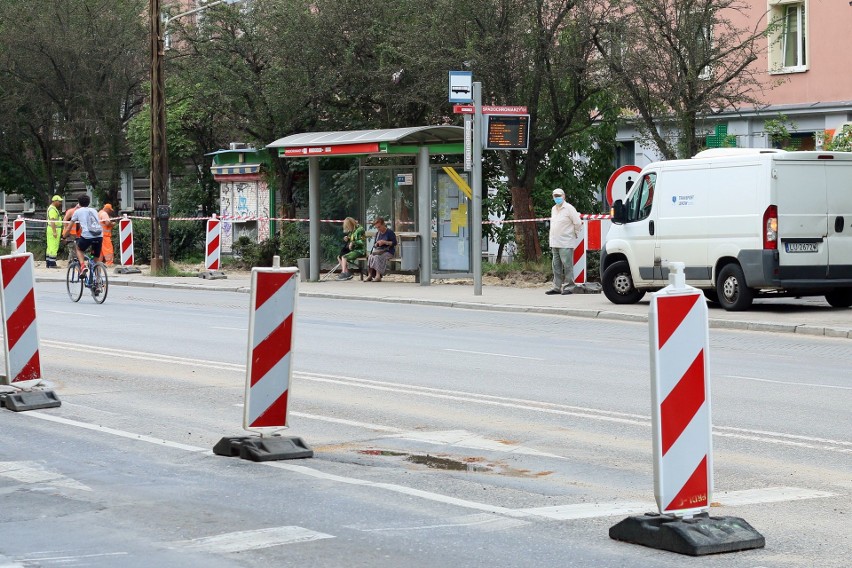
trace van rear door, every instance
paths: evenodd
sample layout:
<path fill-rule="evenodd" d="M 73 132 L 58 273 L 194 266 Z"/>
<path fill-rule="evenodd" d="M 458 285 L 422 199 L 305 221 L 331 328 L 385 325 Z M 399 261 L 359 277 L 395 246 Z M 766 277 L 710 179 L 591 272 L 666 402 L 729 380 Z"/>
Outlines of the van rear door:
<path fill-rule="evenodd" d="M 778 242 L 780 278 L 784 280 L 798 280 L 823 279 L 827 277 L 829 254 L 827 239 L 828 231 L 828 213 L 825 163 L 814 160 L 791 161 L 777 160 L 774 164 L 778 218 Z"/>
<path fill-rule="evenodd" d="M 852 279 L 852 161 L 836 160 L 824 161 L 826 179 L 828 212 L 827 225 L 827 241 L 829 266 L 827 275 L 832 279 Z"/>

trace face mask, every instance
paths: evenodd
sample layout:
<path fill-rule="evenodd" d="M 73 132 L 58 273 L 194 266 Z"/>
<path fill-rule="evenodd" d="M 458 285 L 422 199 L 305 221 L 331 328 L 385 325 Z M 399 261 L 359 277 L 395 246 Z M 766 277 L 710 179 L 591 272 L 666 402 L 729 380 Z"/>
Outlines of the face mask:
<path fill-rule="evenodd" d="M 564 199 L 565 198 L 559 197 L 555 197 L 553 198 L 556 205 L 560 205 L 563 203 Z"/>

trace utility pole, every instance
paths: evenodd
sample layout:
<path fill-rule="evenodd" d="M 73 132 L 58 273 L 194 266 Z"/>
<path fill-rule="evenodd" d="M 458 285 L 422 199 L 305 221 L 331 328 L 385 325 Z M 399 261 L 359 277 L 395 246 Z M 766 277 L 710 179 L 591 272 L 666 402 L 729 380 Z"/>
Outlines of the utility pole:
<path fill-rule="evenodd" d="M 182 17 L 199 12 L 220 4 L 235 4 L 243 0 L 216 0 L 194 9 L 163 19 L 161 8 L 161 0 L 149 0 L 151 73 L 151 99 L 150 103 L 151 115 L 151 168 L 150 177 L 151 199 L 151 271 L 156 272 L 169 266 L 169 222 L 170 212 L 167 187 L 169 176 L 168 157 L 166 135 L 165 84 L 163 71 L 164 55 L 164 37 L 169 22 Z"/>
<path fill-rule="evenodd" d="M 166 185 L 168 181 L 168 158 L 166 136 L 166 121 L 163 66 L 164 54 L 164 28 L 161 16 L 161 0 L 150 0 L 151 84 L 151 98 L 150 102 L 151 116 L 151 164 L 150 177 L 151 199 L 151 272 L 157 272 L 168 267 L 168 195 Z M 162 221 L 162 227 L 157 225 Z"/>

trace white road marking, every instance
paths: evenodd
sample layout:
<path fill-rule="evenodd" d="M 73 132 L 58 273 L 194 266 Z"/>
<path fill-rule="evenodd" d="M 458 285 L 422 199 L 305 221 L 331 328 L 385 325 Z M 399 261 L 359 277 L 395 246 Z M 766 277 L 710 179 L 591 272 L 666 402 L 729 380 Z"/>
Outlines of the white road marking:
<path fill-rule="evenodd" d="M 654 512 L 658 510 L 655 503 L 650 502 L 598 503 L 585 503 L 522 509 L 527 513 L 556 520 L 576 520 L 580 519 L 640 514 L 648 512 Z M 833 497 L 832 493 L 821 491 L 790 487 L 772 487 L 737 491 L 727 491 L 715 492 L 712 496 L 713 509 L 718 506 L 729 507 L 748 505 Z"/>
<path fill-rule="evenodd" d="M 497 353 L 483 352 L 464 350 L 445 348 L 444 351 L 480 355 L 500 357 L 542 361 L 543 359 L 539 358 L 523 356 L 512 355 Z"/>
<path fill-rule="evenodd" d="M 335 537 L 331 535 L 306 529 L 298 526 L 282 526 L 253 530 L 241 531 L 183 541 L 172 542 L 174 546 L 217 554 L 232 553 L 268 548 L 283 545 L 321 540 Z"/>
<path fill-rule="evenodd" d="M 398 428 L 374 424 L 337 418 L 291 411 L 289 414 L 297 417 L 321 421 L 368 429 L 396 433 L 402 433 L 406 431 Z M 243 407 L 243 404 L 235 405 L 237 406 Z"/>
<path fill-rule="evenodd" d="M 64 418 L 50 414 L 46 414 L 34 411 L 31 411 L 26 414 L 40 419 L 53 422 L 82 428 L 105 433 L 121 437 L 150 443 L 171 448 L 194 452 L 208 451 L 208 449 L 179 443 L 124 431 L 106 427 L 77 421 Z"/>
<path fill-rule="evenodd" d="M 75 317 L 79 316 L 100 318 L 106 317 L 104 315 L 96 314 L 89 314 L 81 312 L 72 312 L 44 309 L 46 310 L 38 310 L 41 311 L 66 315 L 71 315 Z"/>
<path fill-rule="evenodd" d="M 531 518 L 542 517 L 554 519 L 565 519 L 586 518 L 619 515 L 629 507 L 631 512 L 636 512 L 638 504 L 593 504 L 597 511 L 593 514 L 586 512 L 579 516 L 577 511 L 587 509 L 590 504 L 585 504 L 526 509 L 512 509 L 448 496 L 394 484 L 377 482 L 332 474 L 306 466 L 283 462 L 270 461 L 255 463 L 259 466 L 271 467 L 319 479 L 350 485 L 375 488 L 432 501 L 513 518 Z M 36 411 L 32 411 L 22 414 L 27 417 L 51 421 L 135 440 L 192 452 L 207 452 L 209 456 L 215 456 L 210 450 L 109 428 L 102 427 L 69 419 L 64 419 Z M 747 500 L 741 496 L 739 502 L 734 498 L 742 492 L 729 492 L 724 495 L 738 504 L 768 502 L 776 502 L 780 496 L 779 488 L 751 490 Z M 809 496 L 807 490 L 794 488 L 782 488 L 789 494 L 795 493 L 797 499 L 829 497 L 833 495 L 823 492 L 813 491 Z M 646 505 L 640 510 L 653 511 L 653 505 Z"/>
<path fill-rule="evenodd" d="M 445 523 L 407 526 L 393 526 L 374 528 L 364 528 L 353 526 L 346 527 L 365 532 L 399 532 L 429 530 L 442 528 L 475 527 L 487 532 L 492 532 L 530 525 L 532 523 L 518 519 L 511 519 L 496 515 L 484 513 L 476 513 L 447 519 Z"/>
<path fill-rule="evenodd" d="M 722 377 L 759 382 L 778 384 L 789 386 L 798 386 L 846 390 L 852 390 L 852 387 L 845 386 L 811 383 L 793 382 L 765 379 L 745 376 L 733 375 L 722 375 Z"/>
<path fill-rule="evenodd" d="M 35 560 L 40 563 L 47 562 L 66 565 L 71 564 L 76 564 L 78 560 L 98 558 L 124 556 L 128 556 L 129 552 L 110 552 L 108 553 L 101 553 L 59 556 L 46 557 L 48 556 L 38 556 L 44 553 L 30 553 L 24 556 L 28 565 Z"/>
<path fill-rule="evenodd" d="M 300 379 L 344 385 L 351 387 L 406 394 L 412 396 L 418 396 L 518 409 L 526 411 L 537 412 L 646 427 L 650 427 L 650 416 L 514 398 L 500 397 L 486 394 L 435 388 L 327 374 L 301 372 L 295 371 L 294 376 Z M 792 435 L 778 432 L 769 432 L 727 427 L 713 426 L 714 435 L 732 438 L 842 453 L 852 452 L 852 446 L 849 442 L 813 437 Z M 143 352 L 97 347 L 47 340 L 42 340 L 42 344 L 55 348 L 83 352 L 90 355 L 99 354 L 148 361 L 154 361 L 221 370 L 231 370 L 245 373 L 245 364 L 240 364 L 202 360 Z"/>
<path fill-rule="evenodd" d="M 828 492 L 791 487 L 772 487 L 737 491 L 719 491 L 712 494 L 713 503 L 719 503 L 723 506 L 737 506 L 768 503 L 783 502 L 807 499 L 834 497 L 834 494 Z"/>
<path fill-rule="evenodd" d="M 211 328 L 213 329 L 220 330 L 229 330 L 247 332 L 247 328 L 226 327 L 219 327 L 215 326 Z"/>
<path fill-rule="evenodd" d="M 462 448 L 489 451 L 503 453 L 520 454 L 561 459 L 567 459 L 562 456 L 543 452 L 515 444 L 511 444 L 485 438 L 463 430 L 452 430 L 454 431 L 422 432 L 407 432 L 387 437 L 409 440 L 438 445 L 445 445 Z"/>
<path fill-rule="evenodd" d="M 0 477 L 4 477 L 12 479 L 24 484 L 40 484 L 63 488 L 86 491 L 91 491 L 91 488 L 71 478 L 65 476 L 55 471 L 50 470 L 38 463 L 26 461 L 15 461 L 13 462 L 0 462 Z"/>

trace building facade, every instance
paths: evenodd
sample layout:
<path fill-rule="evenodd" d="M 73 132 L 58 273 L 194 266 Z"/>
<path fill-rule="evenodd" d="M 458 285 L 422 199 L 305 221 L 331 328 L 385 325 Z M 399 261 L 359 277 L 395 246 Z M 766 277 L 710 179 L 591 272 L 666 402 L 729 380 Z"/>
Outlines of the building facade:
<path fill-rule="evenodd" d="M 779 147 L 781 143 L 771 125 L 782 124 L 791 135 L 782 143 L 788 148 L 806 150 L 821 149 L 826 140 L 843 124 L 852 120 L 852 75 L 849 71 L 849 55 L 841 39 L 852 30 L 852 4 L 841 0 L 745 0 L 750 9 L 734 16 L 732 20 L 746 28 L 772 26 L 761 55 L 752 65 L 759 74 L 765 89 L 761 97 L 765 105 L 758 108 L 742 108 L 710 118 L 702 125 L 709 147 L 723 137 L 731 145 L 734 140 L 738 147 L 763 148 Z M 615 161 L 617 166 L 633 164 L 641 167 L 662 158 L 651 143 L 643 141 L 637 130 L 627 123 L 619 129 L 617 137 L 620 145 Z"/>

